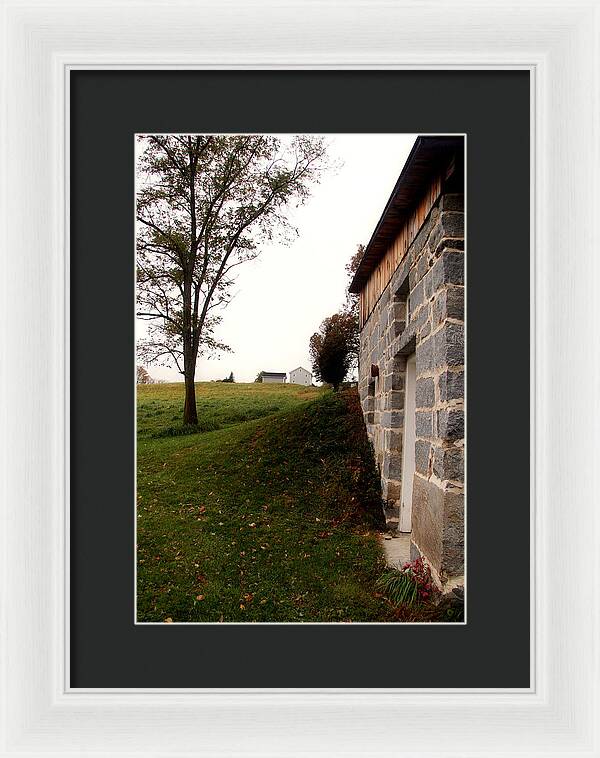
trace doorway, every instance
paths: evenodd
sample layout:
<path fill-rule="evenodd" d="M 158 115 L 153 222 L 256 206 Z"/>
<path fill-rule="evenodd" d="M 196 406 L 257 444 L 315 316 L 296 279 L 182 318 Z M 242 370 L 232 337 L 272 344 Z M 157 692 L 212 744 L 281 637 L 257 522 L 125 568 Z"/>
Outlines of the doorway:
<path fill-rule="evenodd" d="M 413 482 L 415 466 L 416 420 L 415 416 L 416 402 L 416 357 L 414 353 L 408 357 L 406 364 L 405 386 L 404 428 L 402 456 L 402 468 L 401 501 L 399 523 L 399 531 L 411 533 Z"/>

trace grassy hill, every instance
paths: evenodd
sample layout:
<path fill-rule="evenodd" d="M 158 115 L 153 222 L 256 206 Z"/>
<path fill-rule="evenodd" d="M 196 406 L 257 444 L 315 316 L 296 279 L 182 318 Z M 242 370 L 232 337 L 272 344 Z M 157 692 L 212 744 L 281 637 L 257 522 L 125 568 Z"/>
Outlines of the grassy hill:
<path fill-rule="evenodd" d="M 381 551 L 375 531 L 380 524 L 379 486 L 355 391 L 334 394 L 327 390 L 289 385 L 205 383 L 196 385 L 201 432 L 181 428 L 182 384 L 138 386 L 138 621 L 215 621 L 388 621 L 389 607 L 373 588 L 382 567 Z"/>

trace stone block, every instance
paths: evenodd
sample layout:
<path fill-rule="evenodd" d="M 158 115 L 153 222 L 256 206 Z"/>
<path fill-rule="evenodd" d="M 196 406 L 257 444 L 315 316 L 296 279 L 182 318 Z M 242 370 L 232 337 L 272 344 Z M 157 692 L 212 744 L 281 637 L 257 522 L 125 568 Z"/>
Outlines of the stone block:
<path fill-rule="evenodd" d="M 446 292 L 446 313 L 447 317 L 459 320 L 464 320 L 464 296 L 465 294 L 464 287 L 460 286 L 450 286 Z"/>
<path fill-rule="evenodd" d="M 402 447 L 402 440 L 403 438 L 402 431 L 398 429 L 387 429 L 384 431 L 383 444 L 385 449 L 392 452 L 401 453 Z"/>
<path fill-rule="evenodd" d="M 453 400 L 459 400 L 464 399 L 464 371 L 452 372 L 448 371 L 441 374 L 438 379 L 438 389 L 440 401 L 445 402 Z"/>
<path fill-rule="evenodd" d="M 460 251 L 445 251 L 436 261 L 431 271 L 432 277 L 432 289 L 434 293 L 443 286 L 447 284 L 464 285 L 464 253 Z"/>
<path fill-rule="evenodd" d="M 397 321 L 393 321 L 390 327 L 391 332 L 393 338 L 398 337 L 405 330 L 406 326 L 406 322 L 403 320 L 399 320 Z"/>
<path fill-rule="evenodd" d="M 439 447 L 435 448 L 433 460 L 433 473 L 441 480 L 449 480 L 462 482 L 464 478 L 464 454 L 462 448 L 452 447 L 449 448 Z"/>
<path fill-rule="evenodd" d="M 433 287 L 433 276 L 432 269 L 428 269 L 424 275 L 422 279 L 424 290 L 424 300 L 430 300 L 434 292 Z"/>
<path fill-rule="evenodd" d="M 415 312 L 412 313 L 410 324 L 415 333 L 428 321 L 429 317 L 429 307 L 427 303 L 425 303 Z"/>
<path fill-rule="evenodd" d="M 382 472 L 383 477 L 387 479 L 399 480 L 402 475 L 402 456 L 398 453 L 390 453 L 389 451 L 384 453 L 383 467 Z"/>
<path fill-rule="evenodd" d="M 444 525 L 444 492 L 434 483 L 415 474 L 413 485 L 412 518 L 412 536 L 423 554 L 436 570 L 440 570 L 442 562 L 442 544 Z"/>
<path fill-rule="evenodd" d="M 403 390 L 393 390 L 388 393 L 387 398 L 387 408 L 391 410 L 403 410 L 405 402 L 405 394 Z"/>
<path fill-rule="evenodd" d="M 388 321 L 390 329 L 392 332 L 393 336 L 397 336 L 402 333 L 406 325 L 406 304 L 403 302 L 394 302 L 390 304 L 388 314 Z"/>
<path fill-rule="evenodd" d="M 381 424 L 383 428 L 399 428 L 403 426 L 403 420 L 404 416 L 403 411 L 397 410 L 384 410 L 381 415 Z"/>
<path fill-rule="evenodd" d="M 421 281 L 411 290 L 409 303 L 410 301 L 411 319 L 413 313 L 423 304 L 424 300 L 424 288 L 423 281 Z"/>
<path fill-rule="evenodd" d="M 464 413 L 462 409 L 447 408 L 437 412 L 437 432 L 440 439 L 452 441 L 460 440 L 464 438 Z"/>
<path fill-rule="evenodd" d="M 431 317 L 434 330 L 446 319 L 446 300 L 447 288 L 442 288 L 437 292 L 431 307 Z"/>
<path fill-rule="evenodd" d="M 442 542 L 442 571 L 447 577 L 458 576 L 464 574 L 464 496 L 461 492 L 447 491 L 444 498 L 444 508 Z"/>
<path fill-rule="evenodd" d="M 415 413 L 416 425 L 416 437 L 423 437 L 427 438 L 432 437 L 433 433 L 432 413 L 428 411 L 419 411 Z"/>
<path fill-rule="evenodd" d="M 431 232 L 429 238 L 428 243 L 431 250 L 437 253 L 441 241 L 446 238 L 459 239 L 464 239 L 464 215 L 462 212 L 448 211 L 443 211 L 439 216 L 438 220 Z"/>
<path fill-rule="evenodd" d="M 431 254 L 434 259 L 438 257 L 446 251 L 464 251 L 464 239 L 456 238 L 442 237 L 439 241 L 436 247 Z"/>
<path fill-rule="evenodd" d="M 406 320 L 406 299 L 395 299 L 390 306 L 390 313 L 392 320 L 402 321 Z"/>
<path fill-rule="evenodd" d="M 464 506 L 462 493 L 453 491 L 443 491 L 432 482 L 415 475 L 413 488 L 412 537 L 423 555 L 439 573 L 448 576 L 460 576 L 464 571 Z"/>
<path fill-rule="evenodd" d="M 416 408 L 432 408 L 435 402 L 434 383 L 433 378 L 426 378 L 424 379 L 418 379 L 416 383 Z"/>
<path fill-rule="evenodd" d="M 426 338 L 431 332 L 431 322 L 427 321 L 424 325 L 418 332 L 417 336 L 418 340 L 422 340 Z"/>
<path fill-rule="evenodd" d="M 461 211 L 449 211 L 444 210 L 440 216 L 440 222 L 443 232 L 443 237 L 458 238 L 464 238 L 464 213 Z"/>
<path fill-rule="evenodd" d="M 431 447 L 430 443 L 422 440 L 417 440 L 415 444 L 415 465 L 416 471 L 426 476 L 429 474 L 429 467 L 430 451 Z"/>
<path fill-rule="evenodd" d="M 405 386 L 405 357 L 404 359 L 404 364 L 402 369 L 398 370 L 396 367 L 397 363 L 397 359 L 394 359 L 392 363 L 393 370 L 391 376 L 391 390 L 403 390 Z"/>
<path fill-rule="evenodd" d="M 432 306 L 432 320 L 433 328 L 436 329 L 442 322 L 448 318 L 464 321 L 464 288 L 459 286 L 449 286 L 439 290 Z"/>
<path fill-rule="evenodd" d="M 438 367 L 451 366 L 449 367 L 462 366 L 464 363 L 464 325 L 448 322 L 443 327 L 434 334 L 434 365 Z"/>
<path fill-rule="evenodd" d="M 443 211 L 464 211 L 464 195 L 461 193 L 447 193 L 442 196 L 440 200 L 440 209 Z"/>
<path fill-rule="evenodd" d="M 392 370 L 395 376 L 402 380 L 403 386 L 397 388 L 400 389 L 404 387 L 404 383 L 406 367 L 407 356 L 401 353 L 394 356 L 392 365 L 393 369 Z"/>
<path fill-rule="evenodd" d="M 434 364 L 434 342 L 433 337 L 430 337 L 425 340 L 419 342 L 416 346 L 416 372 L 417 376 L 431 372 Z"/>

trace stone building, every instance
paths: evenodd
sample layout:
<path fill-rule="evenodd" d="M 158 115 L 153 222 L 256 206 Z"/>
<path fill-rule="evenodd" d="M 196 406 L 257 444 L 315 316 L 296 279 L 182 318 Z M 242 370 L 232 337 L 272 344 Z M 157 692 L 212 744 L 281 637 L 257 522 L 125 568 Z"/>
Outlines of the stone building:
<path fill-rule="evenodd" d="M 380 472 L 387 528 L 410 533 L 412 559 L 421 555 L 430 565 L 435 581 L 445 592 L 464 583 L 464 462 L 465 458 L 464 325 L 465 276 L 464 251 L 464 143 L 462 137 L 418 137 L 359 264 L 350 289 L 360 296 L 360 321 L 359 392 L 365 420 Z"/>

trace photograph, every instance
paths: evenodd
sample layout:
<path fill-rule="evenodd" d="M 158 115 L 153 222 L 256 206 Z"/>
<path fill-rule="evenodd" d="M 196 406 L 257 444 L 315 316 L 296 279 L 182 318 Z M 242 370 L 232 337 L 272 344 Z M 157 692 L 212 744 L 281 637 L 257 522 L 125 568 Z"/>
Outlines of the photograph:
<path fill-rule="evenodd" d="M 135 489 L 135 624 L 423 624 L 466 624 L 466 363 L 465 168 L 467 159 L 466 134 L 152 133 L 135 135 L 135 352 L 136 454 Z"/>

